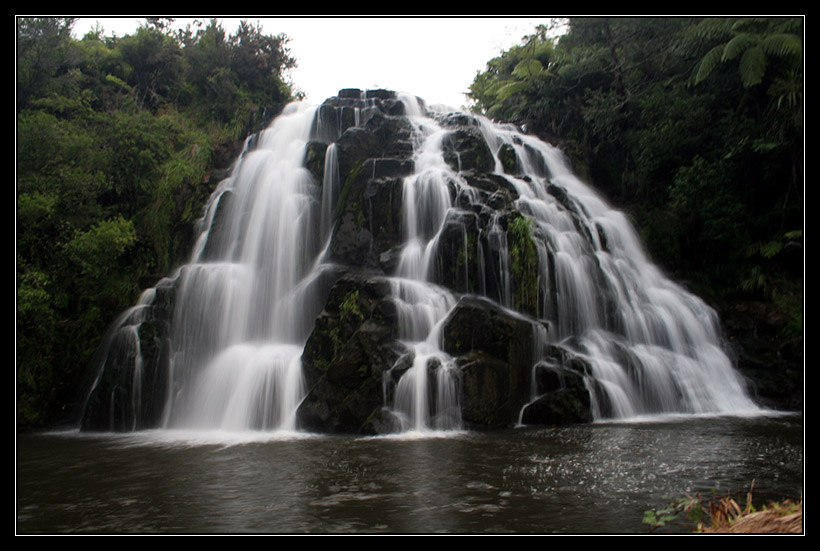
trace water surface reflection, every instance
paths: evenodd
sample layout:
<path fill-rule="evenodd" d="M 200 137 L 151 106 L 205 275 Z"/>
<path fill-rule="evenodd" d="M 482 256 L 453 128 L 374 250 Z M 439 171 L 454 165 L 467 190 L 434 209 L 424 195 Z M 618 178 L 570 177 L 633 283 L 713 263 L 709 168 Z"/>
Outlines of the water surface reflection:
<path fill-rule="evenodd" d="M 750 418 L 720 418 L 534 429 L 393 438 L 362 438 L 298 435 L 226 435 L 152 431 L 127 435 L 45 434 L 18 436 L 17 491 L 17 528 L 19 533 L 255 533 L 640 533 L 648 530 L 641 522 L 644 509 L 663 505 L 667 499 L 687 493 L 737 490 L 754 482 L 759 492 L 770 490 L 799 496 L 803 485 L 803 427 L 799 417 Z"/>

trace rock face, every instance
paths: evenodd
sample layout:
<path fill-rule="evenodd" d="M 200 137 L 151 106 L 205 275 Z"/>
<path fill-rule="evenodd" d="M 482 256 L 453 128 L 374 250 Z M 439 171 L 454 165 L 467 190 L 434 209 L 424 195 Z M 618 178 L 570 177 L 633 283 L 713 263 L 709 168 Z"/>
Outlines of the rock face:
<path fill-rule="evenodd" d="M 87 429 L 135 430 L 174 422 L 246 429 L 285 427 L 318 432 L 372 434 L 411 430 L 483 429 L 528 424 L 565 424 L 658 412 L 720 412 L 752 408 L 718 341 L 713 311 L 659 274 L 644 257 L 627 223 L 566 171 L 556 153 L 544 143 L 466 113 L 428 111 L 421 100 L 383 91 L 343 90 L 304 118 L 287 119 L 276 136 L 299 129 L 298 154 L 252 155 L 258 140 L 250 140 L 243 167 L 213 194 L 193 263 L 159 284 L 113 332 L 120 345 L 106 349 L 82 424 Z M 274 160 L 290 167 L 287 172 L 266 172 Z"/>
<path fill-rule="evenodd" d="M 463 418 L 468 425 L 489 427 L 508 426 L 516 423 L 520 412 L 530 399 L 533 358 L 535 354 L 534 329 L 530 321 L 505 311 L 486 300 L 468 296 L 460 300 L 446 320 L 442 333 L 443 349 L 456 358 L 462 374 L 463 408 Z"/>
<path fill-rule="evenodd" d="M 403 349 L 396 340 L 398 335 L 398 322 L 394 304 L 390 296 L 390 285 L 381 276 L 352 273 L 346 273 L 334 284 L 325 307 L 316 321 L 316 325 L 307 342 L 302 359 L 306 381 L 309 391 L 300 408 L 300 427 L 306 430 L 320 432 L 375 433 L 386 432 L 392 427 L 389 415 L 384 406 L 383 385 L 391 369 L 402 355 Z"/>
<path fill-rule="evenodd" d="M 341 189 L 335 210 L 336 226 L 327 253 L 334 263 L 345 266 L 345 274 L 337 281 L 304 349 L 303 368 L 309 391 L 299 410 L 300 425 L 308 431 L 378 433 L 401 428 L 392 407 L 400 380 L 414 362 L 414 351 L 404 342 L 389 278 L 395 274 L 405 242 L 404 179 L 414 173 L 417 136 L 406 114 L 406 105 L 389 92 L 364 97 L 357 91 L 344 91 L 321 106 L 317 124 L 324 141 L 309 144 L 306 164 L 318 182 L 324 178 L 326 142 L 336 143 Z M 431 382 L 441 361 L 451 361 L 458 373 L 460 420 L 463 427 L 482 428 L 514 426 L 525 410 L 527 424 L 588 422 L 592 419 L 589 396 L 581 373 L 560 368 L 534 369 L 539 321 L 531 317 L 538 309 L 538 255 L 527 224 L 513 202 L 519 197 L 516 186 L 496 170 L 495 158 L 476 119 L 461 113 L 439 114 L 440 125 L 446 130 L 441 143 L 441 158 L 461 181 L 450 185 L 450 200 L 456 206 L 444 222 L 431 246 L 430 281 L 452 292 L 457 303 L 441 323 L 439 343 L 446 358 L 436 357 L 427 361 Z M 509 146 L 499 152 L 503 171 L 520 174 L 515 152 Z M 543 395 L 533 405 L 533 373 L 538 374 Z"/>
<path fill-rule="evenodd" d="M 401 428 L 391 408 L 399 382 L 414 361 L 414 353 L 404 342 L 389 277 L 395 275 L 404 243 L 404 179 L 414 173 L 417 134 L 406 116 L 406 105 L 391 93 L 377 93 L 365 98 L 357 91 L 343 91 L 320 107 L 319 124 L 324 130 L 317 134 L 337 145 L 340 196 L 335 209 L 336 225 L 327 253 L 332 262 L 346 267 L 344 276 L 337 281 L 305 347 L 302 365 L 309 390 L 299 412 L 300 425 L 309 431 L 378 433 Z M 529 398 L 532 329 L 529 322 L 506 315 L 489 301 L 465 299 L 454 309 L 443 328 L 444 351 L 455 359 L 461 374 L 459 385 L 463 422 L 469 426 L 508 426 L 516 422 L 519 411 Z M 461 198 L 464 209 L 446 221 L 436 242 L 431 280 L 451 291 L 477 293 L 486 289 L 487 270 L 477 259 L 480 235 L 495 218 L 514 216 L 510 209 L 513 185 L 500 186 L 494 171 L 494 157 L 473 119 L 454 115 L 443 119 L 443 125 L 451 130 L 443 137 L 442 158 L 452 170 L 468 175 L 475 184 L 475 192 L 497 208 L 481 206 L 474 198 Z M 323 180 L 325 143 L 313 143 L 307 163 L 317 181 Z M 468 345 L 474 338 L 493 336 L 494 345 L 486 350 Z M 477 321 L 479 312 L 486 321 L 482 327 L 463 324 Z M 441 359 L 430 359 L 429 371 L 432 375 Z M 457 186 L 451 186 L 452 200 L 459 201 Z M 492 282 L 490 287 L 498 292 L 498 283 Z M 439 230 L 430 226 L 429 234 Z"/>

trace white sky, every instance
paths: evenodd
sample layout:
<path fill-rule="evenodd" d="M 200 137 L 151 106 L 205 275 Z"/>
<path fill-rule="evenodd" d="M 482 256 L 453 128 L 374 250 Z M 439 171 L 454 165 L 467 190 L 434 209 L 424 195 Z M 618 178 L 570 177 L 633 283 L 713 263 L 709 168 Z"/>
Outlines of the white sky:
<path fill-rule="evenodd" d="M 218 17 L 230 35 L 241 18 L 253 24 L 261 23 L 264 33 L 271 35 L 283 33 L 291 39 L 288 45 L 292 56 L 297 59 L 298 67 L 291 71 L 291 82 L 306 94 L 306 101 L 317 104 L 334 95 L 342 88 L 383 88 L 415 94 L 430 104 L 442 104 L 459 108 L 468 102 L 464 95 L 478 72 L 484 70 L 487 62 L 520 41 L 522 37 L 532 32 L 538 23 L 549 24 L 550 17 L 384 17 L 287 17 L 277 18 L 245 16 L 241 17 Z M 74 35 L 80 39 L 98 20 L 106 36 L 132 34 L 144 18 L 112 18 L 85 16 L 74 27 Z M 195 18 L 176 18 L 175 26 L 183 27 Z"/>

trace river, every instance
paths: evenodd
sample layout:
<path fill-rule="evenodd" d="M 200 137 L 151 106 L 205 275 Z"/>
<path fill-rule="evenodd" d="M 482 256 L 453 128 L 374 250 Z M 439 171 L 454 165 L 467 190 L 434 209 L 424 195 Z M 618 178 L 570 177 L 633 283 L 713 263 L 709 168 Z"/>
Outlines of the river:
<path fill-rule="evenodd" d="M 644 511 L 686 494 L 725 493 L 754 486 L 756 498 L 801 497 L 804 483 L 803 424 L 801 416 L 667 418 L 635 423 L 600 423 L 559 428 L 543 428 L 366 438 L 280 433 L 221 434 L 163 431 L 110 434 L 67 432 L 18 435 L 17 442 L 16 504 L 18 533 L 70 533 L 141 534 L 230 533 L 501 534 L 595 534 L 648 533 L 649 527 L 641 522 Z M 688 528 L 672 524 L 663 531 L 684 531 Z"/>

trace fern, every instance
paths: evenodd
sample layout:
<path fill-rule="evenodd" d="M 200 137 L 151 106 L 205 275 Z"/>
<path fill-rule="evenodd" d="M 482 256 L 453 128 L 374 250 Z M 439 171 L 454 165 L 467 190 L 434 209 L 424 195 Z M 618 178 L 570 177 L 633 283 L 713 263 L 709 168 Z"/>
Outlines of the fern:
<path fill-rule="evenodd" d="M 762 48 L 758 45 L 748 49 L 744 52 L 741 58 L 739 68 L 740 76 L 744 87 L 748 88 L 761 83 L 766 70 L 767 60 Z"/>
<path fill-rule="evenodd" d="M 539 73 L 543 70 L 542 64 L 536 59 L 526 59 L 517 64 L 512 73 L 513 76 L 523 79 L 531 78 Z"/>
<path fill-rule="evenodd" d="M 761 46 L 765 54 L 778 57 L 784 58 L 792 56 L 799 57 L 802 55 L 802 43 L 800 39 L 797 35 L 789 33 L 780 33 L 768 36 L 761 42 Z"/>
<path fill-rule="evenodd" d="M 694 73 L 694 83 L 697 84 L 706 79 L 717 66 L 721 63 L 723 55 L 723 45 L 715 47 L 704 56 L 698 64 Z"/>
<path fill-rule="evenodd" d="M 518 92 L 527 91 L 532 89 L 532 84 L 528 81 L 507 81 L 497 92 L 497 98 L 501 101 Z"/>
<path fill-rule="evenodd" d="M 690 35 L 703 40 L 713 40 L 731 37 L 727 41 L 712 48 L 698 63 L 693 72 L 692 80 L 696 85 L 706 79 L 719 64 L 729 62 L 740 57 L 739 73 L 743 86 L 747 88 L 760 84 L 764 78 L 770 57 L 798 62 L 802 55 L 802 41 L 799 35 L 789 31 L 799 31 L 801 23 L 799 19 L 787 21 L 781 24 L 762 18 L 747 18 L 738 20 L 705 20 Z"/>
<path fill-rule="evenodd" d="M 747 33 L 743 33 L 736 36 L 723 46 L 723 51 L 721 59 L 724 62 L 733 59 L 750 48 L 756 41 L 753 35 Z"/>

